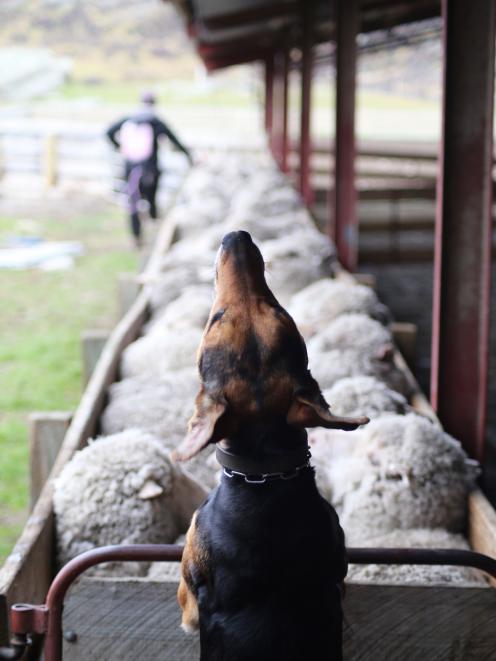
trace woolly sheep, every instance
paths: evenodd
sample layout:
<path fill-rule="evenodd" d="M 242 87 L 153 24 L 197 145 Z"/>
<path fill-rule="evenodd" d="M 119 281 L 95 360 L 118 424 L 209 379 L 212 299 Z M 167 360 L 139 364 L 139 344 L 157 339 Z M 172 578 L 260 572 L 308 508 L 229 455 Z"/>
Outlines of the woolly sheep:
<path fill-rule="evenodd" d="M 193 285 L 184 288 L 179 296 L 169 303 L 164 310 L 159 313 L 155 313 L 144 329 L 146 333 L 152 331 L 156 325 L 160 325 L 169 329 L 176 329 L 181 330 L 184 326 L 197 327 L 203 329 L 207 321 L 213 301 L 213 293 L 211 285 Z"/>
<path fill-rule="evenodd" d="M 386 306 L 380 303 L 374 291 L 370 288 L 359 284 L 353 285 L 343 281 L 325 278 L 311 284 L 292 297 L 288 310 L 295 321 L 304 337 L 309 337 L 325 328 L 327 324 L 343 314 L 352 313 L 362 313 L 384 323 L 390 320 Z"/>
<path fill-rule="evenodd" d="M 203 489 L 171 463 L 164 448 L 154 437 L 135 429 L 94 441 L 74 456 L 54 482 L 53 500 L 56 524 L 58 561 L 63 564 L 88 549 L 109 544 L 154 543 L 171 543 L 188 526 L 188 519 L 204 495 Z M 114 565 L 100 570 L 106 573 L 144 575 L 149 567 L 144 563 L 127 563 Z"/>
<path fill-rule="evenodd" d="M 266 264 L 267 282 L 284 305 L 293 294 L 317 279 L 331 275 L 336 259 L 334 248 L 329 239 L 312 227 L 297 229 L 292 228 L 291 232 L 280 238 L 261 243 L 260 248 Z"/>
<path fill-rule="evenodd" d="M 323 389 L 331 387 L 340 379 L 359 375 L 373 376 L 387 384 L 390 388 L 399 392 L 408 398 L 412 395 L 412 386 L 404 372 L 397 368 L 394 362 L 394 353 L 391 332 L 378 322 L 362 314 L 346 314 L 340 316 L 328 325 L 327 328 L 313 336 L 307 343 L 310 370 Z"/>
<path fill-rule="evenodd" d="M 390 347 L 393 343 L 391 332 L 381 324 L 365 315 L 357 313 L 353 314 L 343 314 L 328 324 L 326 328 L 310 339 L 307 344 L 310 356 L 311 351 L 321 353 L 333 350 L 353 350 L 362 351 L 374 356 L 383 352 L 385 347 Z"/>
<path fill-rule="evenodd" d="M 418 527 L 433 528 L 442 527 L 453 532 L 460 532 L 465 526 L 467 496 L 474 483 L 478 471 L 476 462 L 469 460 L 458 442 L 429 420 L 415 413 L 410 413 L 404 416 L 392 414 L 382 416 L 370 422 L 365 428 L 351 458 L 336 475 L 337 479 L 333 485 L 333 500 L 338 506 L 342 503 L 341 522 L 348 536 L 348 543 L 358 545 L 367 539 L 383 532 Z"/>
<path fill-rule="evenodd" d="M 211 268 L 204 269 L 193 263 L 189 264 L 182 264 L 173 269 L 162 272 L 156 280 L 146 285 L 149 294 L 150 306 L 154 312 L 165 307 L 180 295 L 185 287 L 190 286 L 211 280 Z"/>
<path fill-rule="evenodd" d="M 179 444 L 186 434 L 188 422 L 193 412 L 194 400 L 198 387 L 198 375 L 196 369 L 189 368 L 162 374 L 160 378 L 140 377 L 129 378 L 113 384 L 109 391 L 109 402 L 101 417 L 101 427 L 103 434 L 114 434 L 135 427 L 150 433 L 159 440 L 164 448 L 171 452 Z M 200 484 L 210 488 L 216 485 L 217 467 L 207 460 L 214 450 L 208 448 L 188 462 L 186 469 Z"/>
<path fill-rule="evenodd" d="M 192 367 L 195 363 L 195 357 L 200 341 L 202 332 L 200 328 L 184 327 L 179 332 L 155 325 L 150 333 L 132 343 L 124 350 L 121 360 L 121 376 L 124 378 L 141 375 L 155 376 L 159 377 L 165 372 L 186 367 Z"/>
<path fill-rule="evenodd" d="M 196 234 L 194 238 L 188 237 L 175 242 L 164 256 L 162 260 L 162 270 L 175 269 L 178 265 L 187 264 L 195 264 L 212 268 L 218 248 L 222 238 L 226 232 L 225 224 L 221 223 L 217 223 Z"/>
<path fill-rule="evenodd" d="M 175 235 L 177 239 L 183 239 L 187 237 L 193 237 L 200 231 L 208 226 L 221 222 L 227 213 L 229 206 L 227 201 L 224 197 L 215 193 L 211 193 L 189 201 L 189 203 L 176 205 L 170 212 L 167 219 L 176 226 Z"/>
<path fill-rule="evenodd" d="M 276 239 L 299 228 L 304 229 L 308 227 L 308 212 L 304 209 L 298 209 L 295 211 L 271 217 L 264 215 L 250 207 L 244 208 L 238 204 L 230 213 L 225 222 L 226 231 L 242 229 L 249 232 L 254 241 L 258 243 L 269 240 Z"/>
<path fill-rule="evenodd" d="M 362 434 L 362 428 L 351 432 L 321 428 L 313 428 L 308 430 L 308 442 L 311 454 L 311 462 L 315 469 L 315 473 L 318 490 L 325 499 L 332 503 L 334 502 L 334 487 L 343 473 L 348 473 L 349 461 Z M 334 476 L 337 470 L 339 476 Z M 330 411 L 335 412 L 332 406 Z"/>
<path fill-rule="evenodd" d="M 112 384 L 109 390 L 109 402 L 100 419 L 101 429 L 104 435 L 114 434 L 129 428 L 136 427 L 147 431 L 156 436 L 166 439 L 170 438 L 173 446 L 184 436 L 189 418 L 192 414 L 194 397 L 198 388 L 198 378 L 196 368 L 187 368 L 182 370 L 172 371 L 163 374 L 158 378 L 132 377 Z"/>
<path fill-rule="evenodd" d="M 338 381 L 329 389 L 323 391 L 324 398 L 330 403 L 334 414 L 346 416 L 355 416 L 364 415 L 372 419 L 386 412 L 401 414 L 407 413 L 410 409 L 406 399 L 399 393 L 388 388 L 386 384 L 373 377 L 367 376 L 356 376 L 342 379 Z"/>
<path fill-rule="evenodd" d="M 347 581 L 357 583 L 392 584 L 407 584 L 452 585 L 480 587 L 489 587 L 488 583 L 481 573 L 471 568 L 445 565 L 436 566 L 416 565 L 352 565 L 348 569 Z M 414 529 L 393 531 L 364 541 L 361 546 L 393 548 L 398 547 L 416 548 L 470 549 L 469 545 L 462 535 L 450 533 L 442 529 L 426 529 L 418 528 Z"/>

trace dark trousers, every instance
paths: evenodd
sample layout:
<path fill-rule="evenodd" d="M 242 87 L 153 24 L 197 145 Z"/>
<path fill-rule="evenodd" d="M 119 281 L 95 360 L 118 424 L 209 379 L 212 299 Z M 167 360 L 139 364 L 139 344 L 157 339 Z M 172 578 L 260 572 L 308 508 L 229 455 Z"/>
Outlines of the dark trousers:
<path fill-rule="evenodd" d="M 156 195 L 159 183 L 160 173 L 156 168 L 146 164 L 139 164 L 126 162 L 125 167 L 125 178 L 127 183 L 129 203 L 130 229 L 136 240 L 139 240 L 141 235 L 141 223 L 138 210 L 138 203 L 141 198 L 148 201 L 150 218 L 157 219 Z"/>

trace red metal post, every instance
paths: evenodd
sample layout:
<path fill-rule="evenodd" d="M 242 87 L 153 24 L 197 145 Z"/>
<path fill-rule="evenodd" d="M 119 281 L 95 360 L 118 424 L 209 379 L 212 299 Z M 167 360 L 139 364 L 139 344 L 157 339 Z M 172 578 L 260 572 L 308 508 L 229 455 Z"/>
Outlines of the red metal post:
<path fill-rule="evenodd" d="M 492 175 L 495 8 L 494 0 L 474 3 L 463 0 L 442 0 L 444 26 L 444 72 L 443 123 L 438 183 L 435 246 L 431 392 L 431 402 L 447 431 L 461 440 L 468 453 L 480 460 L 484 451 L 487 392 L 492 221 Z"/>
<path fill-rule="evenodd" d="M 311 205 L 313 201 L 313 192 L 310 179 L 311 163 L 311 99 L 313 64 L 313 11 L 312 2 L 308 2 L 303 5 L 302 25 L 303 29 L 301 66 L 301 97 L 300 120 L 300 158 L 299 189 L 303 199 L 307 205 Z"/>
<path fill-rule="evenodd" d="M 289 139 L 288 128 L 289 100 L 289 79 L 290 61 L 289 48 L 284 48 L 284 56 L 282 77 L 282 121 L 281 154 L 281 168 L 283 172 L 288 172 Z"/>
<path fill-rule="evenodd" d="M 268 140 L 269 147 L 272 148 L 273 113 L 273 104 L 274 82 L 274 59 L 272 56 L 265 59 L 265 128 Z"/>
<path fill-rule="evenodd" d="M 273 139 L 272 143 L 274 156 L 280 168 L 285 172 L 287 171 L 288 129 L 287 123 L 288 119 L 288 85 L 289 55 L 286 48 L 275 53 L 274 60 L 273 106 Z"/>
<path fill-rule="evenodd" d="M 334 198 L 330 208 L 331 220 L 330 218 L 329 232 L 336 244 L 338 257 L 344 267 L 351 271 L 356 270 L 358 255 L 357 195 L 355 181 L 355 104 L 356 82 L 356 61 L 357 57 L 356 40 L 359 22 L 359 11 L 358 0 L 337 0 L 337 28 L 335 140 Z"/>

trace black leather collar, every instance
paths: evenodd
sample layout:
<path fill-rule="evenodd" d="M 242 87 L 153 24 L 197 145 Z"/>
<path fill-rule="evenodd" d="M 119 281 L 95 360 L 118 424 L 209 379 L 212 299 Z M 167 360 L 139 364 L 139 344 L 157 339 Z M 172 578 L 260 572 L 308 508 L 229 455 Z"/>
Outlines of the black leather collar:
<path fill-rule="evenodd" d="M 216 445 L 216 459 L 224 469 L 224 473 L 229 477 L 239 476 L 244 477 L 246 482 L 253 483 L 263 483 L 269 480 L 276 479 L 290 479 L 297 476 L 301 470 L 310 466 L 309 461 L 311 455 L 309 451 L 308 446 L 295 451 L 288 452 L 283 455 L 275 457 L 266 457 L 262 460 L 258 460 L 233 454 Z"/>

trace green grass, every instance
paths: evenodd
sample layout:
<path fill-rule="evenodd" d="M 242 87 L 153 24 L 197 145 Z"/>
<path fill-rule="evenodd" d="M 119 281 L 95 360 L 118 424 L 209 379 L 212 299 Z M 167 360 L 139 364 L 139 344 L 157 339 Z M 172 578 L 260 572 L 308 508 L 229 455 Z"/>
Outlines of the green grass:
<path fill-rule="evenodd" d="M 86 255 L 77 259 L 74 269 L 59 272 L 23 271 L 0 271 L 0 303 L 2 311 L 0 320 L 0 564 L 9 552 L 27 516 L 28 492 L 28 462 L 27 419 L 30 411 L 74 410 L 80 397 L 82 388 L 82 368 L 80 350 L 80 333 L 87 328 L 111 328 L 117 319 L 116 277 L 119 272 L 137 270 L 137 256 L 130 250 L 125 224 L 120 213 L 113 210 L 106 213 L 76 215 L 63 220 L 48 218 L 28 222 L 11 218 L 0 218 L 0 241 L 10 234 L 26 234 L 26 224 L 34 234 L 50 239 L 83 241 Z"/>
<path fill-rule="evenodd" d="M 118 104 L 136 104 L 144 89 L 152 89 L 156 95 L 158 104 L 162 107 L 203 106 L 210 106 L 215 105 L 239 108 L 249 106 L 254 100 L 250 89 L 231 88 L 225 85 L 220 86 L 208 85 L 203 88 L 197 86 L 191 81 L 185 81 L 167 84 L 145 81 L 139 83 L 131 82 L 105 82 L 93 84 L 77 81 L 68 81 L 54 94 L 53 98 L 72 100 L 84 98 L 91 98 L 103 103 Z"/>

